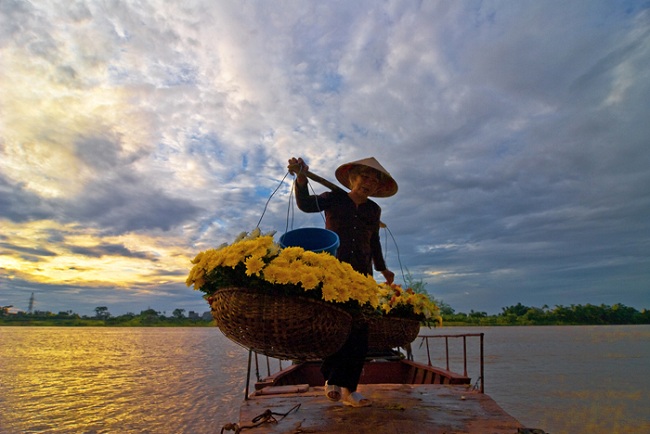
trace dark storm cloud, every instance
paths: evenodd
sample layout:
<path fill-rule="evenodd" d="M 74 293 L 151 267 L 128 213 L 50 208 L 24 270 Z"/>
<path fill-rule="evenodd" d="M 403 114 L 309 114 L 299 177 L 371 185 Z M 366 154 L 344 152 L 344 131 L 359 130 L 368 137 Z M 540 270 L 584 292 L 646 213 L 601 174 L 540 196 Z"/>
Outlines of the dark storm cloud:
<path fill-rule="evenodd" d="M 0 252 L 11 255 L 15 254 L 23 259 L 27 261 L 33 262 L 37 262 L 41 260 L 46 257 L 56 256 L 56 253 L 48 249 L 44 248 L 35 248 L 23 247 L 15 245 L 10 243 L 4 242 L 0 242 Z"/>
<path fill-rule="evenodd" d="M 135 258 L 148 259 L 155 262 L 157 260 L 155 256 L 144 252 L 135 252 L 121 244 L 113 244 L 106 243 L 90 247 L 82 246 L 68 246 L 69 251 L 73 253 L 90 257 L 95 257 L 99 258 L 105 256 L 119 256 L 131 258 Z"/>
<path fill-rule="evenodd" d="M 32 192 L 25 190 L 23 184 L 8 181 L 0 172 L 0 208 L 2 211 L 2 216 L 14 222 L 22 222 L 50 217 L 53 211 L 49 204 L 37 195 Z"/>
<path fill-rule="evenodd" d="M 173 196 L 149 184 L 144 180 L 127 174 L 115 176 L 111 179 L 99 180 L 87 185 L 81 195 L 67 205 L 69 216 L 78 221 L 102 228 L 108 233 L 122 233 L 131 231 L 150 230 L 158 229 L 169 230 L 185 221 L 193 219 L 203 209 L 186 199 Z"/>

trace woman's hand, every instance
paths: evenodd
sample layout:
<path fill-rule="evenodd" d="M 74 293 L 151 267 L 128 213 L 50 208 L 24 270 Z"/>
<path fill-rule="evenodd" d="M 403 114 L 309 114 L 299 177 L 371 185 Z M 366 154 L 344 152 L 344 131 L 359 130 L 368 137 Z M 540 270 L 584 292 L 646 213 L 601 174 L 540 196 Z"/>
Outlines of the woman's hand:
<path fill-rule="evenodd" d="M 296 179 L 299 184 L 303 185 L 307 183 L 307 178 L 305 174 L 309 169 L 309 167 L 302 158 L 297 158 L 293 157 L 288 160 L 288 167 L 289 173 L 293 175 L 297 175 L 297 179 Z"/>
<path fill-rule="evenodd" d="M 394 273 L 388 269 L 384 269 L 386 270 L 381 271 L 382 274 L 386 280 L 386 281 L 389 285 L 393 283 L 394 281 Z"/>

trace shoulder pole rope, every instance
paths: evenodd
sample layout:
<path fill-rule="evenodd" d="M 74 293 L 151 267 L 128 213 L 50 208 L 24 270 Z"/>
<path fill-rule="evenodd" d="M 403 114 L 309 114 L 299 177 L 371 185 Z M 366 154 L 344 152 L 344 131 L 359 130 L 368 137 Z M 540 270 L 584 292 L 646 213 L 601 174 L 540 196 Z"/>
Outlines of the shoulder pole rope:
<path fill-rule="evenodd" d="M 326 179 L 320 176 L 308 171 L 304 173 L 308 178 L 325 186 L 333 190 L 343 190 L 342 188 Z M 272 193 L 268 199 L 265 205 L 259 220 L 256 227 L 259 227 L 266 211 L 269 203 L 272 198 L 282 185 L 284 181 L 289 174 L 288 171 L 284 176 L 280 182 L 278 186 Z M 290 211 L 288 209 L 288 214 Z M 295 167 L 298 169 L 298 166 Z"/>

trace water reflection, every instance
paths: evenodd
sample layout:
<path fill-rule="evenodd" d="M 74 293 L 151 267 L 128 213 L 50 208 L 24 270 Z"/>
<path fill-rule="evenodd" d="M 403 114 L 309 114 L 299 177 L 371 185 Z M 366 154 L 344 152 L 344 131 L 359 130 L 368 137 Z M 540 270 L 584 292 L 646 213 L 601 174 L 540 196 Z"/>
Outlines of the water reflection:
<path fill-rule="evenodd" d="M 200 329 L 180 328 L 169 329 L 137 328 L 122 329 L 54 328 L 6 328 L 2 328 L 0 380 L 2 387 L 0 432 L 94 432 L 214 432 L 216 424 L 225 417 L 236 420 L 236 410 L 225 411 L 225 404 L 242 400 L 247 351 L 225 339 L 215 328 Z"/>

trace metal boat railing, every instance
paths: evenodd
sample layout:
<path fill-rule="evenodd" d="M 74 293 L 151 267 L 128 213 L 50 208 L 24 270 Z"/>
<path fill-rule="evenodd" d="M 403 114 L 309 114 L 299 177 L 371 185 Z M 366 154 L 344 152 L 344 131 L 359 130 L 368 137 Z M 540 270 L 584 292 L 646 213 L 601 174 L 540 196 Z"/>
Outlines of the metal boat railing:
<path fill-rule="evenodd" d="M 445 348 L 444 351 L 444 355 L 447 371 L 453 371 L 450 366 L 450 356 L 449 343 L 450 339 L 458 339 L 462 340 L 463 352 L 462 360 L 463 364 L 463 375 L 468 376 L 468 370 L 467 338 L 479 338 L 479 365 L 480 373 L 475 386 L 480 393 L 484 393 L 484 333 L 466 333 L 462 334 L 427 335 L 419 335 L 418 338 L 422 340 L 420 345 L 426 345 L 427 360 L 428 366 L 433 366 L 432 361 L 432 356 L 430 343 L 430 339 L 444 339 Z"/>
<path fill-rule="evenodd" d="M 433 367 L 432 358 L 432 348 L 438 348 L 432 343 L 430 346 L 430 340 L 440 340 L 444 339 L 444 349 L 445 369 L 451 372 L 455 372 L 451 365 L 450 358 L 450 349 L 449 345 L 450 339 L 457 340 L 462 340 L 462 346 L 463 352 L 462 357 L 463 375 L 468 377 L 468 361 L 467 338 L 479 338 L 479 365 L 480 373 L 475 383 L 474 389 L 478 390 L 480 393 L 484 393 L 484 333 L 464 333 L 462 334 L 420 335 L 411 345 L 412 347 L 420 339 L 420 347 L 426 346 L 427 365 Z M 245 399 L 248 399 L 248 393 L 250 385 L 250 377 L 253 366 L 253 359 L 255 366 L 255 376 L 259 382 L 262 377 L 260 370 L 264 368 L 260 363 L 259 356 L 265 357 L 266 373 L 270 376 L 272 372 L 271 363 L 271 358 L 249 350 L 248 365 L 248 372 L 245 390 Z M 278 364 L 278 370 L 283 370 L 283 360 L 275 359 Z"/>

